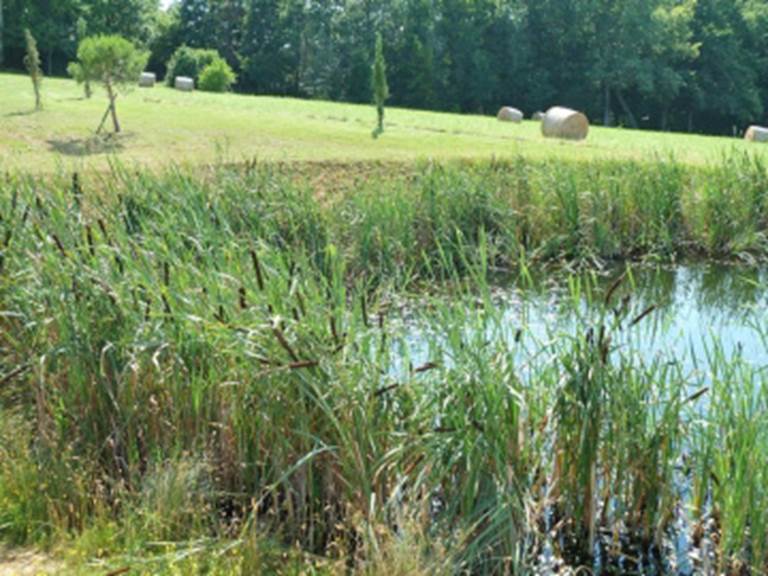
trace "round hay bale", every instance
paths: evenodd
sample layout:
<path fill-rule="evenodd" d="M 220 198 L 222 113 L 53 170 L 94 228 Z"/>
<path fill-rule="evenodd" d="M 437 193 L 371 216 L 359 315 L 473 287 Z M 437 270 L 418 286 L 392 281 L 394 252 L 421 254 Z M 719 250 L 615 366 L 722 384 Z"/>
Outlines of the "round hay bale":
<path fill-rule="evenodd" d="M 745 139 L 749 141 L 758 142 L 768 142 L 768 128 L 754 125 L 748 128 L 745 134 Z"/>
<path fill-rule="evenodd" d="M 523 113 L 519 110 L 515 108 L 509 107 L 502 107 L 497 114 L 497 118 L 499 121 L 519 123 L 523 121 Z"/>
<path fill-rule="evenodd" d="M 537 121 L 542 121 L 545 115 L 543 111 L 538 111 L 532 114 L 532 120 Z"/>
<path fill-rule="evenodd" d="M 194 90 L 194 79 L 188 77 L 178 76 L 175 79 L 175 87 L 177 90 L 190 92 Z"/>
<path fill-rule="evenodd" d="M 144 72 L 140 74 L 139 83 L 139 87 L 147 87 L 149 88 L 154 87 L 156 81 L 156 77 L 155 73 L 148 72 Z"/>
<path fill-rule="evenodd" d="M 585 115 L 577 111 L 562 107 L 553 107 L 547 111 L 542 120 L 541 126 L 543 137 L 552 138 L 557 138 L 573 140 L 582 140 L 587 137 L 589 129 L 589 121 Z"/>

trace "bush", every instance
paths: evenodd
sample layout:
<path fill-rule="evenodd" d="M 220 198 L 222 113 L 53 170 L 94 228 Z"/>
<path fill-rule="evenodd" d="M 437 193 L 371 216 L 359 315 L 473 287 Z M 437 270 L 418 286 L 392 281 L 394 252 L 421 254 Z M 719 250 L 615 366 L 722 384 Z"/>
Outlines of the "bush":
<path fill-rule="evenodd" d="M 222 59 L 217 59 L 206 66 L 200 74 L 199 85 L 199 89 L 203 91 L 214 92 L 225 92 L 229 91 L 232 85 L 237 79 L 236 75 L 226 61 Z"/>
<path fill-rule="evenodd" d="M 193 78 L 196 84 L 199 84 L 200 75 L 204 68 L 215 61 L 222 59 L 217 50 L 211 49 L 195 49 L 182 44 L 174 53 L 167 64 L 167 69 L 165 79 L 167 85 L 173 86 L 174 80 L 177 76 L 185 76 Z"/>

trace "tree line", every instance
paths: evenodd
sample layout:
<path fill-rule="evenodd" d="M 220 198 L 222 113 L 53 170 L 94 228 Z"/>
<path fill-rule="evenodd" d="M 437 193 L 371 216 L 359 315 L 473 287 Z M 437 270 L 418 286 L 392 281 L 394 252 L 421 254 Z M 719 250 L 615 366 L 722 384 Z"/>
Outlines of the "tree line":
<path fill-rule="evenodd" d="M 285 95 L 369 103 L 372 98 L 372 68 L 377 34 L 381 34 L 391 105 L 481 114 L 495 113 L 501 105 L 512 105 L 530 113 L 558 103 L 585 111 L 596 124 L 728 134 L 763 119 L 768 101 L 768 3 L 763 0 L 181 0 L 164 12 L 156 0 L 0 0 L 0 46 L 6 68 L 22 68 L 25 28 L 29 28 L 37 39 L 45 72 L 62 75 L 75 54 L 79 39 L 96 34 L 119 34 L 150 51 L 148 68 L 162 75 L 171 56 L 181 46 L 216 49 L 236 72 L 238 92 Z"/>

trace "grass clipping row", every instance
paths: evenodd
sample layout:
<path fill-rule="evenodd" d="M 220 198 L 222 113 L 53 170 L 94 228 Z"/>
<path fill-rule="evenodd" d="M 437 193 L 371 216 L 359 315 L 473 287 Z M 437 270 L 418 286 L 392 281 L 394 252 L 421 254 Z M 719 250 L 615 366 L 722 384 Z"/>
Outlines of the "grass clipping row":
<path fill-rule="evenodd" d="M 589 121 L 585 115 L 574 110 L 562 107 L 553 107 L 548 110 L 544 116 L 541 123 L 542 134 L 548 138 L 556 138 L 572 140 L 585 140 L 589 131 Z"/>

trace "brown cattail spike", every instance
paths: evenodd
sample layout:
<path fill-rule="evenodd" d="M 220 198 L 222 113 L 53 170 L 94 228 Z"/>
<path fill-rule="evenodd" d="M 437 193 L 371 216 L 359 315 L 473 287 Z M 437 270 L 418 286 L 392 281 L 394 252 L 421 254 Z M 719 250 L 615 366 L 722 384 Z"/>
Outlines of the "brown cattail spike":
<path fill-rule="evenodd" d="M 256 275 L 257 283 L 258 287 L 260 291 L 264 291 L 265 285 L 260 263 L 258 256 L 255 250 L 251 249 L 250 252 L 251 257 L 254 270 Z"/>
<path fill-rule="evenodd" d="M 247 301 L 247 295 L 246 288 L 242 285 L 239 289 L 239 303 L 240 309 L 244 310 L 248 308 Z"/>
<path fill-rule="evenodd" d="M 95 257 L 95 247 L 93 235 L 92 230 L 90 225 L 86 225 L 86 237 L 89 248 L 89 250 L 91 257 Z"/>
<path fill-rule="evenodd" d="M 74 172 L 72 178 L 72 193 L 76 204 L 79 209 L 81 205 L 82 187 L 81 187 L 79 179 L 79 174 L 76 172 Z"/>
<path fill-rule="evenodd" d="M 51 238 L 52 238 L 57 248 L 65 259 L 67 256 L 66 251 L 62 243 L 56 234 L 51 234 Z"/>
<path fill-rule="evenodd" d="M 299 358 L 288 342 L 281 330 L 279 324 L 275 324 L 273 327 L 273 333 L 281 346 L 284 348 L 291 358 L 293 362 L 300 362 Z"/>
<path fill-rule="evenodd" d="M 361 295 L 360 299 L 361 301 L 361 309 L 363 322 L 365 327 L 369 327 L 369 321 L 368 317 L 366 300 L 365 295 Z"/>

